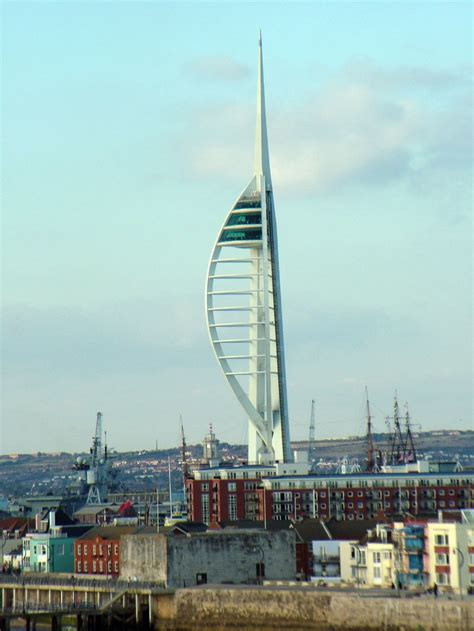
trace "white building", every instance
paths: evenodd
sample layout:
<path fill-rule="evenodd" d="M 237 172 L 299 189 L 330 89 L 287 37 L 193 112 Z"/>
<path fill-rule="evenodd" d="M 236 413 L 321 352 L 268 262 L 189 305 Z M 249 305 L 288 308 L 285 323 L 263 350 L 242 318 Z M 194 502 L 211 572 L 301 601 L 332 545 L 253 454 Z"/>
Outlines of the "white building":
<path fill-rule="evenodd" d="M 460 510 L 461 521 L 454 521 L 457 515 L 450 516 L 448 512 L 440 514 L 437 522 L 428 522 L 426 528 L 426 545 L 428 582 L 430 586 L 436 585 L 442 590 L 465 594 L 468 590 L 472 591 L 474 587 L 474 510 Z"/>
<path fill-rule="evenodd" d="M 390 539 L 390 532 L 386 525 L 377 525 L 376 530 L 369 531 L 366 541 L 356 543 L 348 541 L 340 543 L 341 579 L 345 582 L 361 586 L 389 588 L 395 586 L 396 576 L 395 568 L 396 560 L 394 546 Z"/>

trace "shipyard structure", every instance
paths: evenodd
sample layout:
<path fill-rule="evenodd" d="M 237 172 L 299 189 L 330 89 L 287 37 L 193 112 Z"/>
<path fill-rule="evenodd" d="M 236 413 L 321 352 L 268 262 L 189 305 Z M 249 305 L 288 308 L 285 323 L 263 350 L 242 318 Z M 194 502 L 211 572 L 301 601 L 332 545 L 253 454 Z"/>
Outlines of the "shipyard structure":
<path fill-rule="evenodd" d="M 206 314 L 211 345 L 226 379 L 248 419 L 248 464 L 236 467 L 220 466 L 216 452 L 209 460 L 209 466 L 188 473 L 185 481 L 189 519 L 210 524 L 224 521 L 251 520 L 267 523 L 271 520 L 301 520 L 308 517 L 324 520 L 359 520 L 408 515 L 430 515 L 444 509 L 474 508 L 474 472 L 461 470 L 453 463 L 432 463 L 418 459 L 410 429 L 408 413 L 406 439 L 402 435 L 397 400 L 395 404 L 393 435 L 387 454 L 377 453 L 372 442 L 370 409 L 367 397 L 368 435 L 367 471 L 358 470 L 328 475 L 314 475 L 307 451 L 291 452 L 283 334 L 283 325 L 276 222 L 265 107 L 262 50 L 261 37 L 259 47 L 255 157 L 254 172 L 249 183 L 231 207 L 218 234 L 211 254 L 206 284 Z"/>

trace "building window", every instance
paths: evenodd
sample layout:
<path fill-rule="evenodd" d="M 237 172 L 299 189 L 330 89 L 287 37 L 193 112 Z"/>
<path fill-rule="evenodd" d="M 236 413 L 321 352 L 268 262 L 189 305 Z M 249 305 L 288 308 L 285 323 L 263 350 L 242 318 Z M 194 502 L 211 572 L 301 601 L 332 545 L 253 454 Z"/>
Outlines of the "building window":
<path fill-rule="evenodd" d="M 380 552 L 374 552 L 373 555 L 373 563 L 377 563 L 377 564 L 381 563 L 381 556 Z"/>
<path fill-rule="evenodd" d="M 95 543 L 92 547 L 92 555 L 95 556 L 97 555 L 97 549 Z"/>
<path fill-rule="evenodd" d="M 234 521 L 237 519 L 237 508 L 236 495 L 229 495 L 228 499 L 229 501 L 228 505 L 229 507 L 229 520 Z"/>
<path fill-rule="evenodd" d="M 84 563 L 84 572 L 87 573 L 88 571 L 88 563 L 86 560 Z"/>
<path fill-rule="evenodd" d="M 436 576 L 436 583 L 440 585 L 449 585 L 450 583 L 450 575 L 445 573 L 437 573 Z"/>
<path fill-rule="evenodd" d="M 348 497 L 353 497 L 353 493 L 352 491 L 348 491 L 347 494 Z"/>
<path fill-rule="evenodd" d="M 373 569 L 373 573 L 374 579 L 380 579 L 381 577 L 381 568 L 379 567 L 374 567 Z"/>
<path fill-rule="evenodd" d="M 99 565 L 99 572 L 102 574 L 104 570 L 103 566 L 103 562 L 104 561 L 100 560 Z"/>
<path fill-rule="evenodd" d="M 88 553 L 88 549 L 87 544 L 84 544 L 84 555 L 87 555 Z"/>
<path fill-rule="evenodd" d="M 92 572 L 95 573 L 97 572 L 97 564 L 95 560 L 93 560 L 92 565 Z"/>
<path fill-rule="evenodd" d="M 102 556 L 103 554 L 103 546 L 101 543 L 99 546 L 99 555 Z"/>
<path fill-rule="evenodd" d="M 325 503 L 321 503 L 321 509 L 326 509 L 326 505 Z"/>
<path fill-rule="evenodd" d="M 352 509 L 354 505 L 352 504 L 354 503 L 350 502 L 348 504 L 348 508 L 351 509 Z"/>
<path fill-rule="evenodd" d="M 81 561 L 78 561 L 77 564 L 77 572 L 80 573 L 82 572 L 82 565 Z"/>
<path fill-rule="evenodd" d="M 436 554 L 436 564 L 439 565 L 449 565 L 449 554 L 438 554 L 440 553 Z"/>
<path fill-rule="evenodd" d="M 65 549 L 64 544 L 57 544 L 56 547 L 56 551 L 57 555 L 63 556 L 65 553 Z"/>
<path fill-rule="evenodd" d="M 119 572 L 118 561 L 115 561 L 114 564 L 114 572 L 117 573 Z"/>
<path fill-rule="evenodd" d="M 209 496 L 207 495 L 202 495 L 201 498 L 201 517 L 202 521 L 206 524 L 209 524 Z"/>
<path fill-rule="evenodd" d="M 119 553 L 119 546 L 118 544 L 114 544 L 114 554 L 117 556 Z"/>
<path fill-rule="evenodd" d="M 206 492 L 209 490 L 209 484 L 207 483 L 203 483 L 201 486 L 201 491 Z"/>
<path fill-rule="evenodd" d="M 449 538 L 447 534 L 439 534 L 435 535 L 435 545 L 443 546 L 444 545 L 449 545 Z"/>
<path fill-rule="evenodd" d="M 81 544 L 78 544 L 77 549 L 78 556 L 81 556 Z"/>
<path fill-rule="evenodd" d="M 229 482 L 228 485 L 228 491 L 231 492 L 235 492 L 236 490 L 236 482 Z M 248 483 L 246 483 L 245 482 L 246 488 Z"/>

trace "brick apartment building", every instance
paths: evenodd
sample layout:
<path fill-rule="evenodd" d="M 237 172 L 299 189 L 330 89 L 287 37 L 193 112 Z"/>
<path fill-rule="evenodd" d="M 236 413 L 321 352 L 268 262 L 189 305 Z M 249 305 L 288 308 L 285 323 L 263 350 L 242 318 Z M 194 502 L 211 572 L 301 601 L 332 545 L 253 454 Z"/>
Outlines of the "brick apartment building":
<path fill-rule="evenodd" d="M 92 529 L 75 541 L 74 550 L 74 570 L 76 574 L 87 574 L 117 577 L 120 572 L 120 536 L 134 533 L 138 529 L 134 526 L 104 526 Z"/>
<path fill-rule="evenodd" d="M 400 472 L 376 474 L 370 473 L 307 475 L 277 475 L 268 467 L 256 465 L 230 468 L 219 467 L 197 470 L 186 482 L 189 516 L 191 520 L 210 524 L 219 521 L 231 521 L 244 519 L 263 520 L 289 520 L 298 521 L 306 517 L 323 520 L 334 518 L 338 520 L 362 520 L 380 517 L 387 518 L 407 512 L 414 515 L 435 515 L 438 510 L 470 508 L 474 506 L 474 471 L 450 471 Z"/>

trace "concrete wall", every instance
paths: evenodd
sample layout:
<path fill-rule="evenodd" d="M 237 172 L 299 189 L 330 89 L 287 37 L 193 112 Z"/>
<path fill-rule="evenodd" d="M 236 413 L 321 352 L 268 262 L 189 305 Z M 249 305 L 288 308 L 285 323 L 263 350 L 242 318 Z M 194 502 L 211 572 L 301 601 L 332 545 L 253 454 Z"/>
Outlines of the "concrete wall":
<path fill-rule="evenodd" d="M 168 539 L 168 583 L 170 587 L 183 587 L 197 584 L 197 574 L 206 573 L 208 583 L 245 583 L 257 580 L 257 563 L 264 563 L 266 579 L 295 579 L 295 539 L 293 531 L 282 531 L 280 532 L 235 532 L 230 534 L 219 532 L 189 537 L 172 537 Z"/>
<path fill-rule="evenodd" d="M 167 562 L 166 535 L 130 535 L 122 536 L 120 542 L 120 577 L 125 579 L 145 581 L 161 581 L 165 583 L 167 579 Z"/>
<path fill-rule="evenodd" d="M 428 597 L 409 599 L 358 597 L 354 595 L 331 592 L 323 593 L 314 591 L 310 588 L 294 590 L 276 590 L 252 588 L 239 588 L 177 590 L 174 595 L 159 596 L 155 601 L 155 629 L 178 629 L 182 631 L 198 631 L 234 629 L 257 630 L 283 629 L 325 631 L 465 631 L 474 628 L 474 603 L 436 599 Z"/>
<path fill-rule="evenodd" d="M 163 581 L 169 587 L 184 587 L 196 585 L 198 581 L 198 574 L 205 574 L 208 583 L 242 583 L 255 582 L 257 578 L 257 564 L 264 563 L 265 578 L 279 580 L 295 579 L 295 535 L 293 531 L 270 532 L 261 531 L 233 532 L 214 532 L 189 536 L 156 534 L 139 536 L 133 535 L 121 537 L 121 578 L 148 581 L 154 580 Z"/>

